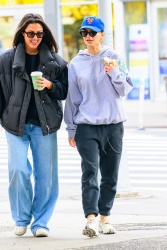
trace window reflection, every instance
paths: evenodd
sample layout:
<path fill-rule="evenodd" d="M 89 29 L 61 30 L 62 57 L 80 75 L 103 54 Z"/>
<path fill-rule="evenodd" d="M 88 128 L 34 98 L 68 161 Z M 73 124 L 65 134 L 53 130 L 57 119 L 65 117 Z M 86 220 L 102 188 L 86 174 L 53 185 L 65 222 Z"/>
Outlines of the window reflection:
<path fill-rule="evenodd" d="M 44 2 L 44 0 L 0 0 L 0 5 L 9 5 L 24 4 L 43 4 Z"/>
<path fill-rule="evenodd" d="M 10 48 L 12 47 L 12 43 L 14 32 L 14 17 L 10 16 L 6 16 L 4 17 L 0 17 L 0 24 L 1 22 L 0 29 L 0 53 L 5 50 L 5 49 Z"/>
<path fill-rule="evenodd" d="M 76 54 L 77 54 L 80 49 L 84 49 L 85 45 L 81 36 L 78 31 L 85 16 L 92 15 L 98 15 L 98 8 L 97 4 L 92 4 L 90 5 L 84 5 L 66 6 L 62 6 L 62 20 L 64 32 L 64 55 L 67 61 L 71 60 Z"/>
<path fill-rule="evenodd" d="M 167 91 L 167 8 L 158 8 L 157 12 L 158 18 L 158 29 L 159 47 L 159 90 L 163 92 L 163 91 Z"/>

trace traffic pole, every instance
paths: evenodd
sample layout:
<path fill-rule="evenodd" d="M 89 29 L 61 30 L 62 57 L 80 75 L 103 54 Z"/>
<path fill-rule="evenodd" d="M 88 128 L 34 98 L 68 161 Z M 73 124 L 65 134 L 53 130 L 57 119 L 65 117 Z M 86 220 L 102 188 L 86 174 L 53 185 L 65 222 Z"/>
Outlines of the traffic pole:
<path fill-rule="evenodd" d="M 138 121 L 138 129 L 140 130 L 144 130 L 143 114 L 144 97 L 144 93 L 145 89 L 144 79 L 141 79 L 140 83 L 139 94 L 139 106 Z"/>

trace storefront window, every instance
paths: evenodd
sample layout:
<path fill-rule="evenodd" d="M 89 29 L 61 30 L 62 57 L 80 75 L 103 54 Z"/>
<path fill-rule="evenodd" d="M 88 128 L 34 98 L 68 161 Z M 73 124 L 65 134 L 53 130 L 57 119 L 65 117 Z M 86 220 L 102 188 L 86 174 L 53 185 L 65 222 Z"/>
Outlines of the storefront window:
<path fill-rule="evenodd" d="M 146 3 L 144 2 L 125 2 L 124 4 L 125 12 L 125 16 L 126 26 L 129 26 L 131 24 L 137 24 L 146 23 L 147 21 L 146 7 Z"/>
<path fill-rule="evenodd" d="M 44 2 L 44 0 L 16 0 L 18 4 L 43 4 Z"/>
<path fill-rule="evenodd" d="M 17 4 L 16 0 L 0 0 L 0 6 L 3 5 L 1 6 L 6 5 L 13 5 Z"/>
<path fill-rule="evenodd" d="M 90 0 L 60 0 L 60 2 L 65 3 L 65 2 L 68 3 L 80 3 L 85 2 L 87 2 L 85 1 L 90 2 Z M 92 3 L 93 1 L 96 2 L 96 0 L 91 0 Z"/>
<path fill-rule="evenodd" d="M 64 48 L 66 60 L 70 60 L 77 54 L 79 50 L 85 48 L 85 45 L 81 36 L 78 31 L 81 25 L 82 21 L 84 17 L 90 15 L 95 15 L 95 17 L 98 13 L 98 8 L 96 4 L 93 4 L 89 5 L 80 5 L 66 6 L 62 6 L 62 18 L 64 33 Z"/>
<path fill-rule="evenodd" d="M 10 5 L 23 4 L 43 4 L 44 2 L 44 0 L 0 0 L 0 6 L 6 5 L 6 6 Z"/>
<path fill-rule="evenodd" d="M 127 55 L 130 73 L 132 77 L 134 83 L 134 87 L 128 96 L 128 99 L 139 99 L 140 87 L 144 88 L 144 99 L 150 99 L 150 86 L 149 67 L 148 34 L 147 13 L 146 8 L 147 10 L 146 2 L 124 2 L 125 16 L 125 21 L 126 41 Z"/>
<path fill-rule="evenodd" d="M 158 18 L 158 28 L 159 46 L 159 70 L 160 82 L 159 80 L 160 86 L 160 91 L 167 91 L 167 8 L 160 8 L 157 10 Z"/>
<path fill-rule="evenodd" d="M 127 57 L 128 59 L 128 55 L 130 51 L 129 34 L 131 25 L 141 24 L 145 24 L 147 23 L 147 19 L 146 4 L 145 2 L 125 2 L 124 5 L 125 21 L 126 39 Z"/>
<path fill-rule="evenodd" d="M 4 51 L 5 49 L 10 48 L 12 47 L 12 43 L 14 28 L 14 18 L 10 16 L 6 16 L 4 17 L 0 17 L 0 24 L 1 22 L 0 29 L 0 53 Z"/>

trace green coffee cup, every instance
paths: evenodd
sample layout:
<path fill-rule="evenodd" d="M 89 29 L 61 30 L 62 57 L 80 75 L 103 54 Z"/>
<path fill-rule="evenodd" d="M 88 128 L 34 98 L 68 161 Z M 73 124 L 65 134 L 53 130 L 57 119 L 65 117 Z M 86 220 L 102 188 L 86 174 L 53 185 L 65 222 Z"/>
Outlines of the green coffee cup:
<path fill-rule="evenodd" d="M 35 82 L 37 79 L 42 77 L 42 72 L 38 71 L 33 71 L 35 72 L 31 72 L 31 76 L 33 84 L 34 89 L 38 90 L 42 88 L 41 87 L 36 85 L 36 82 Z"/>

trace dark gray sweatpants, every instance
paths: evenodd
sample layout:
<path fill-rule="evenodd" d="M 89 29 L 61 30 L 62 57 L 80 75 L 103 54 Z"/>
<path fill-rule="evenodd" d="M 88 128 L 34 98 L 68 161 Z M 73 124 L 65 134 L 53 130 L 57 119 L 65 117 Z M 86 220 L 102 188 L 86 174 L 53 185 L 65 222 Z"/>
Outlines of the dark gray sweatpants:
<path fill-rule="evenodd" d="M 90 214 L 94 214 L 97 216 L 98 214 L 106 216 L 110 215 L 110 212 L 112 208 L 116 192 L 117 181 L 118 177 L 118 171 L 121 157 L 122 149 L 122 141 L 124 130 L 123 123 L 117 123 L 119 124 L 101 125 L 97 125 L 81 124 L 77 125 L 77 129 L 75 137 L 77 149 L 81 157 L 82 179 L 82 201 L 84 213 L 86 218 Z M 98 169 L 100 169 L 101 177 L 101 181 L 99 186 L 98 182 Z"/>

